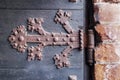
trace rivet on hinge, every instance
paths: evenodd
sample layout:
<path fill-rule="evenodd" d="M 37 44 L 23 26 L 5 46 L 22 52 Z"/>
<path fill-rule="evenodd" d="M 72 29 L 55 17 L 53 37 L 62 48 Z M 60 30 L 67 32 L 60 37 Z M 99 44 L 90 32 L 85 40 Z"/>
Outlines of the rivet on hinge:
<path fill-rule="evenodd" d="M 68 0 L 71 2 L 77 2 L 77 0 Z"/>

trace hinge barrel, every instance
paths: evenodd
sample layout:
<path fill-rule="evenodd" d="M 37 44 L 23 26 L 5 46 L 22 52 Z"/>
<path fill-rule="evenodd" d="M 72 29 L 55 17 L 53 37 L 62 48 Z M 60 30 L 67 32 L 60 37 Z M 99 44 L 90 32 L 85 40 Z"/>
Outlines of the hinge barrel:
<path fill-rule="evenodd" d="M 94 33 L 92 29 L 89 29 L 88 32 L 88 41 L 87 54 L 87 62 L 89 66 L 92 66 L 94 63 Z"/>

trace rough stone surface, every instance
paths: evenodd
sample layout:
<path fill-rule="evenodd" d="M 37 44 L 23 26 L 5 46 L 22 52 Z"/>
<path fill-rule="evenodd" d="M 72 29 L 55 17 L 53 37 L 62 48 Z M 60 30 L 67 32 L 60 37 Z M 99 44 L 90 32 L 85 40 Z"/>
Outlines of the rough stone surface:
<path fill-rule="evenodd" d="M 120 80 L 120 64 L 115 64 L 117 65 L 110 65 L 106 66 L 108 67 L 108 75 L 107 73 L 108 80 Z"/>
<path fill-rule="evenodd" d="M 95 80 L 104 80 L 104 77 L 105 65 L 103 65 L 95 64 Z"/>
<path fill-rule="evenodd" d="M 95 80 L 120 80 L 120 0 L 94 0 L 94 15 L 95 21 L 99 21 L 100 23 L 95 26 L 95 29 L 98 34 L 98 35 L 94 37 L 100 37 L 100 41 L 103 41 L 96 44 L 98 44 L 95 48 L 95 62 L 96 60 L 95 69 Z"/>
<path fill-rule="evenodd" d="M 106 62 L 115 62 L 119 61 L 120 57 L 119 56 L 120 52 L 119 54 L 120 51 L 116 49 L 119 49 L 120 47 L 116 48 L 115 44 L 100 44 L 97 48 L 96 46 L 95 53 L 95 58 L 96 62 L 103 62 L 101 63 Z"/>
<path fill-rule="evenodd" d="M 117 34 L 120 34 L 120 24 L 109 24 L 105 25 L 99 24 L 97 25 L 96 25 L 95 29 L 98 33 L 101 38 L 102 41 L 108 40 L 112 42 L 119 43 L 120 43 L 120 35 Z"/>
<path fill-rule="evenodd" d="M 102 42 L 104 40 L 109 40 L 109 37 L 108 37 L 104 26 L 103 25 L 99 25 L 99 24 L 95 26 L 95 29 L 101 38 Z"/>
<path fill-rule="evenodd" d="M 108 63 L 108 65 L 106 64 L 102 65 L 104 64 L 96 64 L 95 67 L 95 80 L 120 80 L 120 76 L 119 78 L 120 72 L 120 64 L 113 64 L 109 65 Z"/>
<path fill-rule="evenodd" d="M 95 20 L 96 18 L 99 22 L 100 21 L 101 24 L 106 24 L 107 22 L 107 24 L 112 22 L 113 23 L 119 23 L 120 21 L 120 4 L 117 4 L 113 3 L 115 4 L 111 3 L 95 3 Z"/>
<path fill-rule="evenodd" d="M 119 3 L 120 1 L 120 0 L 93 0 L 96 2 L 106 2 L 115 3 Z"/>

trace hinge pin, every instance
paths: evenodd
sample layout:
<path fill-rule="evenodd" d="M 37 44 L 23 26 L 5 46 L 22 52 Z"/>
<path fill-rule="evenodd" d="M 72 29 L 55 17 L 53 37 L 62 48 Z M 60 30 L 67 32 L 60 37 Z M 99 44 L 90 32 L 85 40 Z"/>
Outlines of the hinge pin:
<path fill-rule="evenodd" d="M 87 57 L 87 61 L 89 66 L 92 66 L 94 63 L 94 33 L 92 29 L 88 30 L 88 44 Z"/>

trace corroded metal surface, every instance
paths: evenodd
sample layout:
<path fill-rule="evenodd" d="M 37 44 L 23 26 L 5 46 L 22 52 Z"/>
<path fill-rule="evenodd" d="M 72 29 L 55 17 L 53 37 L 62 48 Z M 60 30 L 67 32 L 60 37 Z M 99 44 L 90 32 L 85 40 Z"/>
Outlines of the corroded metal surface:
<path fill-rule="evenodd" d="M 21 52 L 25 52 L 26 48 L 27 48 L 26 35 L 27 35 L 25 27 L 23 25 L 21 26 L 16 27 L 18 28 L 13 29 L 12 34 L 11 36 L 10 34 L 9 40 L 13 48 L 14 48 Z"/>
<path fill-rule="evenodd" d="M 21 52 L 25 52 L 26 48 L 28 52 L 28 61 L 35 60 L 33 59 L 41 60 L 42 58 L 42 51 L 45 46 L 54 46 L 58 45 L 63 46 L 67 46 L 67 47 L 63 52 L 62 50 L 61 54 L 56 54 L 53 59 L 55 60 L 55 64 L 57 67 L 58 68 L 66 67 L 70 65 L 70 63 L 68 59 L 68 57 L 70 53 L 70 51 L 76 48 L 78 48 L 82 49 L 83 47 L 83 32 L 82 30 L 76 31 L 73 30 L 69 22 L 69 17 L 70 19 L 71 13 L 69 12 L 65 12 L 62 10 L 60 10 L 56 13 L 55 20 L 56 23 L 60 23 L 67 32 L 68 33 L 50 33 L 44 30 L 42 26 L 43 21 L 44 22 L 42 18 L 29 18 L 28 21 L 28 30 L 33 31 L 31 32 L 36 32 L 39 34 L 37 35 L 33 35 L 27 34 L 26 29 L 24 26 L 18 26 L 17 28 L 13 29 L 12 33 L 9 38 L 9 40 L 13 48 L 14 48 Z M 32 46 L 27 48 L 27 43 L 38 43 L 38 45 L 36 46 Z"/>
<path fill-rule="evenodd" d="M 95 61 L 94 60 L 94 33 L 92 29 L 89 29 L 88 32 L 88 45 L 87 49 L 88 47 L 87 56 L 87 61 L 89 66 L 93 66 Z"/>

